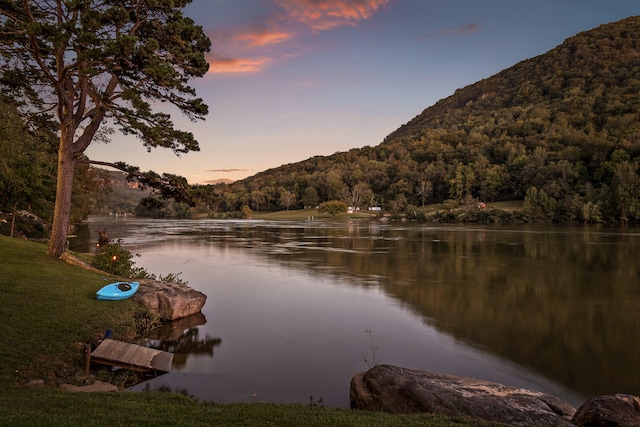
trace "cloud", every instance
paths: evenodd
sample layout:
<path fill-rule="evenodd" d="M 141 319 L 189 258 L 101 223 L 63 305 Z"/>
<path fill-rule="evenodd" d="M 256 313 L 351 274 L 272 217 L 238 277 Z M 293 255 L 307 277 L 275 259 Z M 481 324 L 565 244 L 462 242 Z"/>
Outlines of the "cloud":
<path fill-rule="evenodd" d="M 294 34 L 281 31 L 268 31 L 265 30 L 261 31 L 256 31 L 241 33 L 235 36 L 236 40 L 245 42 L 249 44 L 249 46 L 256 47 L 281 43 L 291 39 Z"/>
<path fill-rule="evenodd" d="M 275 0 L 274 2 L 282 11 L 281 19 L 287 22 L 294 22 L 302 24 L 315 31 L 323 31 L 345 25 L 355 26 L 359 21 L 369 19 L 382 7 L 391 1 L 389 0 Z"/>
<path fill-rule="evenodd" d="M 479 24 L 472 22 L 458 27 L 445 28 L 444 29 L 428 33 L 422 36 L 422 39 L 429 40 L 438 37 L 458 37 L 463 36 L 477 32 L 480 28 Z"/>
<path fill-rule="evenodd" d="M 249 170 L 247 169 L 242 169 L 233 168 L 229 169 L 217 169 L 207 170 L 207 172 L 225 173 L 240 172 L 245 172 Z"/>
<path fill-rule="evenodd" d="M 254 73 L 262 71 L 267 64 L 274 59 L 264 55 L 264 47 L 282 43 L 294 37 L 293 33 L 279 30 L 253 27 L 216 32 L 210 36 L 217 53 L 209 56 L 210 72 L 215 73 Z M 232 52 L 232 55 L 224 55 L 224 52 Z"/>
<path fill-rule="evenodd" d="M 206 184 L 212 184 L 212 185 L 224 183 L 225 184 L 230 184 L 234 182 L 234 180 L 228 179 L 209 179 L 211 180 L 206 180 L 201 183 Z"/>
<path fill-rule="evenodd" d="M 267 58 L 252 59 L 250 58 L 232 58 L 216 57 L 214 56 L 209 59 L 210 66 L 209 71 L 211 73 L 253 73 L 261 71 L 266 64 L 271 60 Z"/>
<path fill-rule="evenodd" d="M 370 18 L 392 0 L 272 0 L 277 10 L 259 22 L 254 22 L 246 27 L 223 31 L 217 31 L 209 36 L 213 41 L 214 48 L 218 51 L 217 55 L 210 57 L 210 73 L 254 73 L 262 71 L 267 64 L 279 58 L 284 59 L 294 57 L 296 53 L 275 54 L 272 49 L 265 51 L 265 49 L 291 41 L 303 33 L 315 33 L 346 25 L 355 26 L 359 22 Z"/>

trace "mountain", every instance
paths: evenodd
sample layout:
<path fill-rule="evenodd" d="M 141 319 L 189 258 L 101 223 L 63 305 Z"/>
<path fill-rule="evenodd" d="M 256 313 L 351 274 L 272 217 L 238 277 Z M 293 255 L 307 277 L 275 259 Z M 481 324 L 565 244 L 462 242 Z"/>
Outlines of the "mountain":
<path fill-rule="evenodd" d="M 111 190 L 101 204 L 93 209 L 92 214 L 101 214 L 103 215 L 116 213 L 121 214 L 134 212 L 142 199 L 148 196 L 151 190 L 143 190 L 137 180 L 131 181 L 127 180 L 127 174 L 123 172 L 101 169 L 100 170 L 104 175 L 110 186 Z"/>
<path fill-rule="evenodd" d="M 577 34 L 547 53 L 521 62 L 493 76 L 463 88 L 427 109 L 392 133 L 379 145 L 307 160 L 268 170 L 228 186 L 217 187 L 221 209 L 238 210 L 243 203 L 262 210 L 282 208 L 283 193 L 294 198 L 296 207 L 334 199 L 345 200 L 349 205 L 364 207 L 375 205 L 399 212 L 429 203 L 441 202 L 523 200 L 531 218 L 549 221 L 637 221 L 640 217 L 640 178 L 637 173 L 640 157 L 640 16 L 626 19 Z"/>

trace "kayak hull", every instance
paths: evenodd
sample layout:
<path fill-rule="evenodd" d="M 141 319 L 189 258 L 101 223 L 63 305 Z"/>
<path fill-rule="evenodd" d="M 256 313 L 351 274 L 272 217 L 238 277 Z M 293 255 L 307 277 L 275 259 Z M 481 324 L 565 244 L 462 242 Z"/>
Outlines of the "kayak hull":
<path fill-rule="evenodd" d="M 139 282 L 116 282 L 105 286 L 99 290 L 96 294 L 97 300 L 120 300 L 129 298 L 135 294 L 139 287 Z"/>

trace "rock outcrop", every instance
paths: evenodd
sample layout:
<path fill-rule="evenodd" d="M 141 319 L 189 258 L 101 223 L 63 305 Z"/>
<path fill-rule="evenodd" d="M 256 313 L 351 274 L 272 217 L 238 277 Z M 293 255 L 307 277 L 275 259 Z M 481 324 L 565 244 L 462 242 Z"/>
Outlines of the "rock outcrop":
<path fill-rule="evenodd" d="M 374 411 L 384 411 L 392 413 L 412 413 L 429 412 L 454 417 L 465 417 L 503 423 L 516 426 L 536 427 L 551 426 L 573 426 L 571 419 L 576 411 L 571 405 L 555 397 L 538 392 L 481 380 L 407 369 L 389 365 L 378 365 L 363 373 L 356 374 L 351 381 L 350 396 L 352 408 Z"/>
<path fill-rule="evenodd" d="M 196 290 L 185 285 L 148 279 L 139 279 L 140 285 L 139 289 L 132 298 L 144 305 L 153 313 L 158 315 L 161 320 L 175 320 L 191 316 L 200 312 L 206 301 L 206 295 Z"/>
<path fill-rule="evenodd" d="M 617 394 L 594 397 L 588 400 L 579 408 L 572 421 L 576 426 L 583 427 L 640 427 L 640 398 L 625 394 Z"/>

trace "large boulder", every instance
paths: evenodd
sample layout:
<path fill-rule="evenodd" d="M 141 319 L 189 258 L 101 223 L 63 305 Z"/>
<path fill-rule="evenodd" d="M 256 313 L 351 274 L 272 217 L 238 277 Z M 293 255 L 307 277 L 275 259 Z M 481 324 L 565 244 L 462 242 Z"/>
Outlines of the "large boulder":
<path fill-rule="evenodd" d="M 573 423 L 577 426 L 582 427 L 640 427 L 640 398 L 635 396 L 624 394 L 617 394 L 594 397 L 586 401 L 578 410 L 573 419 Z"/>
<path fill-rule="evenodd" d="M 407 369 L 389 365 L 378 365 L 363 373 L 356 374 L 351 381 L 350 396 L 352 408 L 373 411 L 384 411 L 394 413 L 414 413 L 429 412 L 454 417 L 465 417 L 518 426 L 542 427 L 547 426 L 573 426 L 571 419 L 576 411 L 571 405 L 555 397 L 538 392 L 475 379 Z"/>
<path fill-rule="evenodd" d="M 158 315 L 161 320 L 174 320 L 192 316 L 200 312 L 206 301 L 206 295 L 188 286 L 182 284 L 165 282 L 151 279 L 139 279 L 140 286 L 133 298 L 145 306 L 153 313 Z"/>

